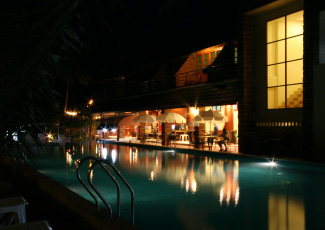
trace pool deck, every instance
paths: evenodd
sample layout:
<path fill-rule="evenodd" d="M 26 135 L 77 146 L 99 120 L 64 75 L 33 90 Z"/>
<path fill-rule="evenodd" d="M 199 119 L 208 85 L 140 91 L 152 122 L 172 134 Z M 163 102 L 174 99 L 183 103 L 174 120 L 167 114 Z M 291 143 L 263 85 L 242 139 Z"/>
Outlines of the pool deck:
<path fill-rule="evenodd" d="M 108 143 L 119 143 L 136 145 L 151 146 L 166 148 L 185 149 L 189 150 L 188 149 L 205 151 L 213 153 L 214 152 L 220 152 L 220 147 L 215 142 L 209 151 L 209 146 L 205 142 L 202 150 L 202 147 L 198 148 L 195 148 L 193 144 L 191 144 L 187 141 L 172 141 L 168 146 L 164 146 L 161 144 L 161 140 L 153 139 L 147 139 L 144 141 L 137 140 L 135 139 L 122 138 L 117 141 L 117 139 L 107 139 L 97 140 L 98 142 L 102 141 Z M 228 147 L 227 151 L 223 151 L 224 153 L 239 154 L 238 149 L 238 144 L 231 143 L 226 147 Z"/>

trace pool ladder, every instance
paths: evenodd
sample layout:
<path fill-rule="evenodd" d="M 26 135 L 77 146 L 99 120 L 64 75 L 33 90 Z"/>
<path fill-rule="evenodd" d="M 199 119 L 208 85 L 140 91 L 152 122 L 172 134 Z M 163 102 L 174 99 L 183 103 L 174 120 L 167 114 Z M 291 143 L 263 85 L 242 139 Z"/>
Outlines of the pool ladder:
<path fill-rule="evenodd" d="M 130 185 L 128 183 L 116 168 L 110 161 L 104 159 L 100 159 L 96 157 L 91 156 L 87 156 L 81 160 L 80 161 L 76 171 L 78 179 L 95 201 L 97 206 L 98 211 L 99 213 L 100 209 L 99 203 L 97 198 L 94 194 L 86 184 L 81 178 L 79 171 L 80 168 L 83 163 L 89 160 L 93 160 L 94 161 L 88 171 L 88 183 L 105 205 L 110 213 L 110 217 L 113 218 L 112 215 L 112 209 L 106 200 L 103 196 L 93 184 L 91 178 L 91 174 L 93 170 L 96 165 L 100 165 L 101 167 L 112 180 L 115 184 L 117 188 L 117 213 L 119 218 L 120 216 L 120 186 L 115 177 L 111 174 L 110 170 L 109 172 L 105 166 L 105 165 L 109 165 L 115 172 L 127 187 L 129 190 L 131 194 L 131 216 L 133 226 L 134 224 L 134 192 Z"/>

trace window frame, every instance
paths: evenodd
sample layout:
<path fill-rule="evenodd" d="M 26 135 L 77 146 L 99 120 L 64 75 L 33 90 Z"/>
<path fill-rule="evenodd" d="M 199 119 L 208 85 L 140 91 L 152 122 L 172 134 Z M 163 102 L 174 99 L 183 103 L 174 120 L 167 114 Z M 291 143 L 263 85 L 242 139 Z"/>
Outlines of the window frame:
<path fill-rule="evenodd" d="M 302 33 L 294 35 L 288 35 L 288 16 L 302 11 L 303 15 L 304 13 L 303 9 L 298 11 L 294 12 L 266 21 L 266 41 L 265 45 L 266 51 L 266 110 L 285 109 L 290 109 L 303 108 L 303 104 L 301 107 L 290 107 L 288 104 L 288 87 L 293 86 L 297 86 L 302 85 L 302 95 L 303 93 L 303 89 L 304 85 L 303 78 L 303 69 L 302 72 L 302 83 L 288 83 L 289 76 L 288 71 L 288 64 L 301 60 L 303 64 L 303 59 L 304 61 L 303 53 L 301 58 L 296 59 L 288 60 L 288 40 L 302 36 L 302 39 L 304 39 L 304 30 Z M 268 35 L 269 31 L 268 23 L 282 18 L 284 18 L 284 38 L 278 38 L 272 41 L 268 41 Z M 269 44 L 275 44 L 280 42 L 284 40 L 284 61 L 276 61 L 273 63 L 269 64 Z M 276 66 L 280 67 L 281 64 L 284 64 L 284 84 L 280 84 L 269 86 L 269 67 Z M 277 89 L 281 90 L 281 87 L 284 87 L 284 107 L 270 108 L 269 101 L 269 93 L 269 89 Z M 304 21 L 303 24 L 304 26 Z M 303 42 L 302 45 L 303 47 Z"/>

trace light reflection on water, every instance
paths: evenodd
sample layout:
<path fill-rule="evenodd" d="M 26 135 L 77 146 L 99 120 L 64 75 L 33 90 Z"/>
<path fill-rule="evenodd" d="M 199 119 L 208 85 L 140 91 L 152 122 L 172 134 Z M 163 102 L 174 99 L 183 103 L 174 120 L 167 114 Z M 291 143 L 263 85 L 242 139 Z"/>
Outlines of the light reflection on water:
<path fill-rule="evenodd" d="M 55 150 L 46 150 L 47 154 L 39 153 L 39 163 L 37 167 L 41 172 L 91 200 L 88 194 L 78 183 L 75 173 L 75 169 L 79 160 L 89 155 L 95 156 L 112 161 L 135 191 L 135 223 L 142 229 L 268 229 L 300 229 L 321 228 L 325 227 L 325 222 L 320 214 L 325 203 L 323 197 L 325 186 L 323 180 L 325 173 L 299 168 L 287 167 L 260 162 L 256 162 L 195 155 L 170 151 L 152 150 L 128 146 L 114 145 L 93 142 L 89 143 L 70 145 L 63 145 Z M 91 177 L 94 183 L 105 194 L 114 211 L 116 211 L 116 195 L 116 189 L 102 171 L 96 168 L 92 172 Z M 121 186 L 121 217 L 130 221 L 129 207 L 130 203 L 128 190 Z M 57 173 L 46 174 L 55 169 Z M 91 167 L 91 162 L 84 168 Z M 316 206 L 315 201 L 318 197 L 318 202 Z"/>

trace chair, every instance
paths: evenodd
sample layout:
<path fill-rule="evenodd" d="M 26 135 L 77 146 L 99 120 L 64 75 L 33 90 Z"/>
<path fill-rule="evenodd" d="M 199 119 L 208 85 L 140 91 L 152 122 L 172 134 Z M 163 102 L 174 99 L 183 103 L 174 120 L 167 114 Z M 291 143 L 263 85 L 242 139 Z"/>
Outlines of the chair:
<path fill-rule="evenodd" d="M 194 148 L 195 144 L 195 140 L 193 132 L 189 132 L 189 146 L 193 146 Z"/>
<path fill-rule="evenodd" d="M 38 137 L 41 143 L 46 143 L 47 141 L 47 136 L 43 133 L 38 133 Z"/>
<path fill-rule="evenodd" d="M 185 142 L 185 141 L 189 141 L 189 135 L 187 134 L 181 134 L 180 137 L 180 141 Z"/>
<path fill-rule="evenodd" d="M 214 141 L 214 137 L 208 137 L 207 140 L 208 147 L 209 151 L 211 151 L 213 146 Z"/>
<path fill-rule="evenodd" d="M 204 143 L 202 139 L 199 139 L 198 135 L 197 137 L 195 136 L 193 131 L 192 131 L 190 132 L 189 133 L 189 146 L 191 146 L 191 145 L 195 148 L 200 149 L 200 145 L 201 145 L 203 150 L 204 150 Z"/>
<path fill-rule="evenodd" d="M 147 137 L 147 135 L 145 133 L 141 135 L 140 138 L 140 143 L 145 144 Z"/>
<path fill-rule="evenodd" d="M 26 223 L 26 214 L 25 207 L 28 203 L 22 196 L 18 196 L 16 197 L 12 197 L 1 199 L 0 200 L 0 214 L 10 213 L 14 213 L 18 216 L 17 217 L 15 221 L 16 224 Z"/>
<path fill-rule="evenodd" d="M 58 139 L 60 143 L 66 142 L 66 136 L 63 134 L 58 134 Z"/>
<path fill-rule="evenodd" d="M 230 141 L 230 133 L 228 130 L 224 135 L 224 133 L 220 135 L 222 138 L 222 139 L 217 142 L 220 147 L 221 144 L 221 147 L 223 143 L 228 151 L 228 149 L 229 146 L 228 145 Z"/>
<path fill-rule="evenodd" d="M 173 134 L 169 134 L 168 136 L 167 134 L 167 145 L 171 145 L 170 146 L 173 144 L 175 148 L 176 146 L 176 144 L 177 136 Z"/>
<path fill-rule="evenodd" d="M 228 149 L 232 149 L 233 147 L 233 151 L 237 151 L 238 147 L 238 144 L 237 143 L 229 142 L 228 141 L 227 147 Z"/>

